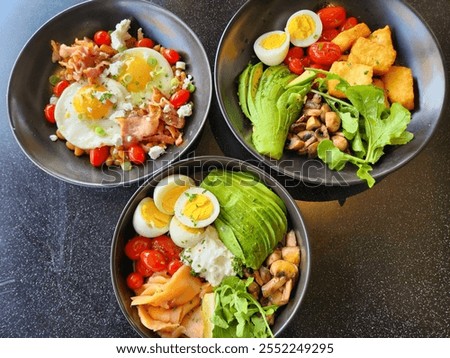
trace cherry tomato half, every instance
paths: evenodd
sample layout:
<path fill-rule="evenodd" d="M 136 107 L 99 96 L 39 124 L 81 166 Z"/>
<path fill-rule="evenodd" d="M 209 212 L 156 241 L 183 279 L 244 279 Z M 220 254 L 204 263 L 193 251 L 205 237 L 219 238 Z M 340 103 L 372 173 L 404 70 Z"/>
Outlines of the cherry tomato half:
<path fill-rule="evenodd" d="M 63 92 L 70 84 L 67 80 L 60 80 L 53 88 L 53 92 L 55 96 L 60 97 Z"/>
<path fill-rule="evenodd" d="M 176 259 L 171 261 L 170 261 L 168 265 L 168 272 L 170 275 L 174 275 L 177 270 L 181 267 L 183 266 L 183 264 L 180 260 Z"/>
<path fill-rule="evenodd" d="M 148 238 L 141 236 L 138 235 L 129 240 L 126 244 L 124 250 L 126 256 L 132 260 L 136 260 L 140 258 L 140 253 L 145 250 L 150 249 L 152 245 L 152 240 Z"/>
<path fill-rule="evenodd" d="M 287 54 L 284 60 L 285 65 L 289 65 L 290 60 L 293 58 L 300 58 L 304 57 L 304 52 L 303 48 L 294 46 L 289 49 Z"/>
<path fill-rule="evenodd" d="M 167 48 L 162 51 L 162 54 L 165 58 L 171 65 L 175 65 L 177 61 L 179 61 L 180 57 L 179 53 L 176 50 Z"/>
<path fill-rule="evenodd" d="M 169 260 L 167 261 L 171 261 L 175 259 L 179 259 L 179 255 L 182 249 L 176 245 L 175 244 L 170 237 L 165 235 L 161 235 L 152 239 L 152 249 L 157 250 L 164 254 L 164 256 Z"/>
<path fill-rule="evenodd" d="M 331 6 L 320 9 L 317 13 L 321 20 L 324 29 L 336 28 L 344 24 L 346 17 L 346 11 L 344 7 L 340 6 Z"/>
<path fill-rule="evenodd" d="M 175 108 L 179 108 L 181 106 L 185 104 L 189 101 L 190 95 L 190 91 L 186 89 L 181 89 L 176 92 L 170 97 L 170 102 Z"/>
<path fill-rule="evenodd" d="M 350 17 L 346 19 L 346 20 L 342 26 L 340 30 L 340 31 L 344 31 L 349 29 L 357 25 L 358 24 L 358 20 L 354 17 Z"/>
<path fill-rule="evenodd" d="M 108 146 L 104 146 L 89 150 L 90 162 L 93 166 L 98 167 L 102 165 L 107 159 L 110 153 L 110 148 Z"/>
<path fill-rule="evenodd" d="M 163 253 L 157 250 L 151 249 L 147 250 L 145 250 L 141 252 L 140 257 L 140 261 L 149 269 L 154 272 L 156 272 L 163 271 L 167 269 L 167 263 Z"/>
<path fill-rule="evenodd" d="M 128 287 L 133 290 L 140 288 L 143 284 L 144 280 L 144 278 L 142 274 L 138 272 L 132 272 L 127 276 L 126 281 Z"/>
<path fill-rule="evenodd" d="M 143 47 L 152 48 L 156 45 L 155 44 L 153 40 L 149 38 L 142 38 L 141 40 L 137 41 L 136 47 Z"/>
<path fill-rule="evenodd" d="M 55 114 L 55 109 L 56 105 L 54 104 L 47 104 L 44 110 L 45 117 L 47 121 L 53 124 L 56 122 L 54 112 Z"/>
<path fill-rule="evenodd" d="M 131 146 L 128 150 L 128 154 L 130 161 L 136 164 L 143 164 L 146 160 L 146 153 L 144 149 L 141 145 L 137 144 Z"/>
<path fill-rule="evenodd" d="M 330 65 L 341 57 L 341 51 L 339 46 L 331 42 L 317 42 L 313 44 L 308 48 L 308 55 L 312 62 L 322 65 Z"/>
<path fill-rule="evenodd" d="M 322 31 L 322 34 L 319 40 L 320 41 L 330 41 L 336 37 L 339 33 L 339 32 L 337 29 L 333 28 L 331 29 L 326 29 Z"/>
<path fill-rule="evenodd" d="M 306 57 L 302 57 L 304 58 L 292 58 L 288 66 L 290 71 L 295 74 L 299 75 L 303 73 L 304 72 L 304 68 L 309 66 L 310 60 Z"/>
<path fill-rule="evenodd" d="M 139 260 L 135 261 L 135 271 L 139 273 L 144 277 L 148 277 L 153 275 L 153 271 L 146 265 L 144 264 L 142 260 L 138 259 Z"/>
<path fill-rule="evenodd" d="M 104 45 L 108 45 L 108 47 L 111 43 L 111 39 L 110 35 L 107 31 L 103 30 L 100 30 L 95 33 L 93 38 L 95 43 L 99 46 Z"/>

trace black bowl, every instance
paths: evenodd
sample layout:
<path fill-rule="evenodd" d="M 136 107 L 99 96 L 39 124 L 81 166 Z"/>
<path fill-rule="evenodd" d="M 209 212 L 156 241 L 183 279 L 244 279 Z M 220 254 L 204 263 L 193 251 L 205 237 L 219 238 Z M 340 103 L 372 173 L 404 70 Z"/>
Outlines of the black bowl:
<path fill-rule="evenodd" d="M 112 242 L 111 253 L 111 272 L 112 282 L 117 300 L 124 315 L 135 330 L 143 337 L 158 337 L 155 333 L 143 326 L 138 316 L 137 310 L 130 305 L 133 292 L 126 286 L 126 277 L 132 270 L 132 262 L 124 255 L 124 247 L 127 241 L 135 235 L 132 223 L 133 214 L 138 204 L 144 197 L 153 195 L 153 191 L 158 182 L 167 176 L 178 173 L 190 176 L 198 183 L 206 176 L 209 171 L 215 168 L 238 171 L 245 171 L 253 173 L 263 182 L 282 198 L 287 207 L 289 227 L 295 230 L 297 238 L 300 242 L 301 251 L 300 277 L 297 283 L 292 297 L 289 303 L 281 309 L 273 327 L 274 336 L 280 335 L 282 331 L 294 317 L 299 308 L 305 293 L 310 273 L 310 251 L 307 233 L 300 211 L 295 201 L 281 185 L 264 171 L 246 162 L 225 157 L 209 156 L 202 156 L 192 159 L 187 159 L 179 161 L 171 166 L 152 176 L 143 184 L 131 198 L 125 207 L 116 226 Z"/>
<path fill-rule="evenodd" d="M 187 154 L 197 143 L 209 111 L 212 94 L 212 79 L 209 62 L 202 44 L 194 32 L 179 18 L 167 10 L 145 1 L 137 0 L 123 0 L 105 1 L 95 0 L 82 3 L 69 8 L 52 18 L 35 33 L 22 50 L 16 61 L 10 78 L 7 96 L 7 101 L 11 127 L 16 139 L 25 153 L 39 168 L 58 178 L 71 183 L 87 186 L 115 186 L 140 180 Z M 51 62 L 50 40 L 55 40 L 61 43 L 71 44 L 76 37 L 91 36 L 99 29 L 114 29 L 115 25 L 126 17 L 132 20 L 131 33 L 135 34 L 140 26 L 145 34 L 164 46 L 177 49 L 188 66 L 187 72 L 192 75 L 196 88 L 193 96 L 194 112 L 184 129 L 184 142 L 180 147 L 172 146 L 157 160 L 148 160 L 144 166 L 135 166 L 132 171 L 125 172 L 119 167 L 98 169 L 92 166 L 86 157 L 77 158 L 67 149 L 62 141 L 52 143 L 48 136 L 55 133 L 55 126 L 46 122 L 43 115 L 43 110 L 50 97 L 49 77 L 57 66 Z M 34 84 L 31 91 L 30 83 Z"/>
<path fill-rule="evenodd" d="M 273 160 L 256 152 L 251 140 L 251 125 L 240 109 L 237 94 L 237 78 L 248 63 L 258 63 L 253 51 L 253 42 L 263 33 L 273 30 L 283 30 L 288 17 L 296 11 L 303 9 L 319 10 L 326 2 L 313 2 L 305 0 L 249 0 L 235 15 L 230 21 L 220 41 L 216 55 L 214 76 L 216 93 L 219 105 L 226 122 L 234 135 L 243 147 L 257 160 L 281 174 L 308 184 L 335 186 L 358 184 L 363 183 L 356 175 L 356 167 L 348 165 L 340 172 L 332 171 L 321 161 L 317 159 L 312 160 L 287 151 L 280 160 Z M 376 180 L 399 168 L 417 155 L 430 139 L 442 114 L 446 88 L 446 74 L 441 50 L 432 32 L 417 13 L 402 0 L 383 0 L 361 1 L 343 0 L 333 2 L 346 8 L 349 16 L 356 16 L 360 21 L 365 22 L 373 30 L 389 25 L 392 29 L 394 45 L 397 51 L 396 63 L 412 68 L 416 93 L 415 109 L 408 129 L 414 133 L 415 138 L 407 145 L 388 148 L 385 155 L 375 165 L 371 173 Z"/>

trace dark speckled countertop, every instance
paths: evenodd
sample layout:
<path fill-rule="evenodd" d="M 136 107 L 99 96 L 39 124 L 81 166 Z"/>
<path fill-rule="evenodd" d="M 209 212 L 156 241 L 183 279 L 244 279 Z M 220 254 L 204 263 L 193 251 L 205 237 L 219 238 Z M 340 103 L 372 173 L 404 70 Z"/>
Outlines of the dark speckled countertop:
<path fill-rule="evenodd" d="M 300 198 L 299 202 L 309 233 L 312 252 L 312 272 L 306 296 L 296 318 L 284 333 L 285 337 L 450 337 L 450 264 L 449 206 L 450 177 L 449 142 L 450 122 L 445 113 L 434 136 L 418 156 L 403 167 L 385 178 L 373 188 L 340 200 L 315 200 Z M 76 186 L 59 181 L 38 169 L 21 151 L 10 130 L 5 100 L 0 105 L 0 132 L 2 140 L 0 163 L 0 337 L 138 337 L 121 312 L 112 289 L 109 266 L 111 240 L 115 225 L 123 207 L 138 185 L 113 189 L 95 189 Z M 2 59 L 0 63 L 0 95 L 5 99 L 8 78 L 18 53 L 31 35 L 52 16 L 79 1 L 73 0 L 22 0 L 2 2 L 0 9 Z M 197 34 L 204 45 L 212 68 L 219 39 L 229 20 L 245 1 L 240 0 L 206 1 L 159 0 L 153 2 L 165 7 L 183 19 Z M 449 69 L 450 51 L 448 41 L 450 4 L 448 0 L 423 1 L 410 0 L 409 4 L 419 12 L 434 32 L 443 50 Z M 212 104 L 209 120 L 196 154 L 223 154 L 240 157 L 242 153 L 237 145 L 222 139 L 228 136 L 215 99 Z"/>

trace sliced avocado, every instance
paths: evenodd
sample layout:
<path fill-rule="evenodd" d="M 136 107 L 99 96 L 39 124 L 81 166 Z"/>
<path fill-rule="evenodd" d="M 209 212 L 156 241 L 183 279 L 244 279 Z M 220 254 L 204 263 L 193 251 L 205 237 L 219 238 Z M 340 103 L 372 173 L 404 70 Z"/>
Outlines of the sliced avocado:
<path fill-rule="evenodd" d="M 247 99 L 249 83 L 249 77 L 250 72 L 253 67 L 251 64 L 248 64 L 244 71 L 240 74 L 239 78 L 238 93 L 239 103 L 243 112 L 246 116 L 246 117 L 250 119 L 250 115 L 247 104 Z"/>
<path fill-rule="evenodd" d="M 302 85 L 306 84 L 310 82 L 316 77 L 316 73 L 313 71 L 309 70 L 305 70 L 304 72 L 293 80 L 289 82 L 286 86 L 286 88 L 289 88 L 298 85 Z"/>
<path fill-rule="evenodd" d="M 249 119 L 250 119 L 252 123 L 256 123 L 259 119 L 258 112 L 256 109 L 255 101 L 256 95 L 260 82 L 263 72 L 263 64 L 260 62 L 251 67 L 249 71 L 248 87 L 247 102 L 247 106 L 249 115 Z"/>

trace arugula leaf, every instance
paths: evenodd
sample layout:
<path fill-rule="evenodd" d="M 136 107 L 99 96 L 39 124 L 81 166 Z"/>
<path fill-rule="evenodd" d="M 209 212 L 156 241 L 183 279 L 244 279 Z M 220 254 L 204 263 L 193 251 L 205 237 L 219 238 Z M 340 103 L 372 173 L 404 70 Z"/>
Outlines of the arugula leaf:
<path fill-rule="evenodd" d="M 214 325 L 213 332 L 213 337 L 220 338 L 229 337 L 250 338 L 254 337 L 258 338 L 273 337 L 273 334 L 267 321 L 266 316 L 274 313 L 279 306 L 272 306 L 262 307 L 258 301 L 249 293 L 247 292 L 247 288 L 253 280 L 251 277 L 246 280 L 242 280 L 235 276 L 233 277 L 226 277 L 219 286 L 214 289 L 215 299 L 215 308 L 212 320 Z"/>

